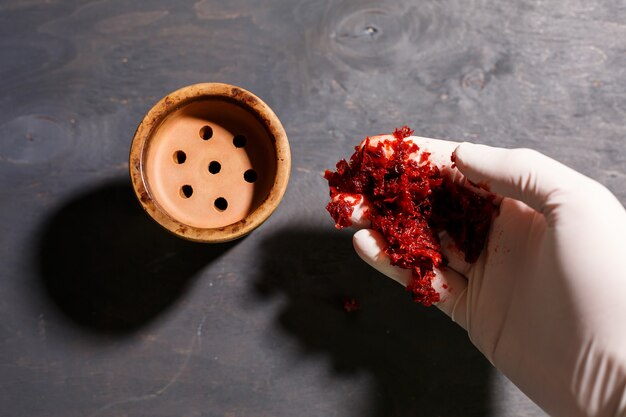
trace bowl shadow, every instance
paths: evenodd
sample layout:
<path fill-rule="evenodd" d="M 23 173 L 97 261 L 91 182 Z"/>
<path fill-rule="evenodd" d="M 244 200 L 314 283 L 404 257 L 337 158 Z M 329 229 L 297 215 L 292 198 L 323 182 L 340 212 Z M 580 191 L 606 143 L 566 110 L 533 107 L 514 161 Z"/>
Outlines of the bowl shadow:
<path fill-rule="evenodd" d="M 209 245 L 190 242 L 176 237 L 160 227 L 145 214 L 136 199 L 130 181 L 115 181 L 73 197 L 47 219 L 40 232 L 36 253 L 39 281 L 47 296 L 70 321 L 93 332 L 120 336 L 134 332 L 174 305 L 183 295 L 200 271 L 237 243 L 215 244 Z"/>

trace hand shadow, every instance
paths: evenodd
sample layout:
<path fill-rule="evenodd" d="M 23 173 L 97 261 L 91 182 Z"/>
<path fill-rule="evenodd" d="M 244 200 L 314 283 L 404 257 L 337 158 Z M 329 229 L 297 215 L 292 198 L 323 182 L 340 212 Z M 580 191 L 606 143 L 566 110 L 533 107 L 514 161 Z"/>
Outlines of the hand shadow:
<path fill-rule="evenodd" d="M 470 343 L 465 331 L 455 324 L 435 307 L 425 308 L 412 302 L 410 295 L 400 286 L 367 266 L 353 251 L 350 234 L 344 232 L 297 229 L 276 233 L 261 244 L 263 260 L 259 278 L 256 282 L 255 292 L 264 298 L 278 292 L 286 294 L 286 304 L 277 318 L 276 325 L 284 331 L 297 338 L 307 352 L 328 354 L 338 375 L 365 371 L 371 374 L 375 383 L 374 393 L 356 405 L 354 416 L 386 417 L 393 416 L 485 416 L 490 414 L 488 391 L 491 365 Z M 359 311 L 347 312 L 343 307 L 343 297 L 355 297 L 361 305 Z"/>
<path fill-rule="evenodd" d="M 40 235 L 37 256 L 40 280 L 45 292 L 61 311 L 76 324 L 95 332 L 120 336 L 136 330 L 164 311 L 183 295 L 195 275 L 203 268 L 230 248 L 234 244 L 209 245 L 190 242 L 172 235 L 158 225 L 144 213 L 136 199 L 129 182 L 120 181 L 102 186 L 72 199 L 47 220 Z"/>

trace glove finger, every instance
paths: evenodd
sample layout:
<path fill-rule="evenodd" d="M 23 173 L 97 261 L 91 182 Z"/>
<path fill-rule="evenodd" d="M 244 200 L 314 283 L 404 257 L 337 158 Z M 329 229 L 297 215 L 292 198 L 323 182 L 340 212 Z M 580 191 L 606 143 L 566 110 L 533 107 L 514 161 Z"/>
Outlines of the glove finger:
<path fill-rule="evenodd" d="M 386 243 L 382 235 L 372 229 L 364 229 L 354 233 L 353 242 L 357 254 L 367 263 L 378 271 L 406 287 L 412 278 L 412 274 L 410 270 L 391 265 L 389 257 L 384 250 Z M 435 268 L 435 277 L 432 282 L 432 286 L 440 295 L 440 301 L 435 305 L 441 310 L 466 329 L 466 310 L 464 306 L 467 288 L 467 280 L 457 272 L 450 268 Z"/>
<path fill-rule="evenodd" d="M 455 169 L 451 167 L 452 163 L 451 156 L 459 144 L 458 142 L 427 138 L 415 136 L 412 136 L 405 139 L 405 141 L 409 141 L 414 143 L 418 146 L 419 150 L 408 157 L 420 162 L 425 163 L 425 159 L 421 158 L 424 153 L 428 153 L 428 160 L 446 174 L 455 177 L 460 177 L 460 173 Z M 373 148 L 377 147 L 379 143 L 387 141 L 392 144 L 396 139 L 393 135 L 389 134 L 370 137 L 361 143 L 362 147 L 369 139 L 369 146 Z M 383 148 L 388 157 L 393 154 L 393 149 L 390 145 Z"/>
<path fill-rule="evenodd" d="M 420 149 L 409 156 L 412 159 L 421 163 L 430 163 L 438 167 L 442 175 L 482 196 L 489 196 L 494 197 L 491 193 L 467 181 L 465 175 L 452 163 L 452 155 L 459 146 L 459 142 L 415 136 L 411 136 L 404 140 L 414 142 Z M 374 136 L 369 138 L 369 147 L 375 148 L 381 142 L 389 141 L 390 143 L 396 140 L 392 134 Z M 388 157 L 392 155 L 394 151 L 390 145 L 383 148 Z M 499 204 L 500 199 L 496 197 L 495 203 Z M 361 142 L 361 146 L 364 146 L 367 140 Z M 428 158 L 423 158 L 423 154 L 427 154 Z"/>
<path fill-rule="evenodd" d="M 457 247 L 452 238 L 445 232 L 441 232 L 439 236 L 441 248 L 441 252 L 446 260 L 448 261 L 448 266 L 454 270 L 467 277 L 472 265 L 465 260 L 465 254 Z"/>
<path fill-rule="evenodd" d="M 359 194 L 339 193 L 332 198 L 332 201 L 344 201 L 354 205 L 350 219 L 351 223 L 351 227 L 358 230 L 371 227 L 371 223 L 367 215 L 370 206 L 365 196 Z"/>
<path fill-rule="evenodd" d="M 409 157 L 421 163 L 427 163 L 426 160 L 438 167 L 442 173 L 444 175 L 463 186 L 483 195 L 488 193 L 484 190 L 474 186 L 465 180 L 465 176 L 457 169 L 452 166 L 451 156 L 459 144 L 456 142 L 413 136 L 404 139 L 415 143 L 420 149 Z M 350 220 L 352 227 L 358 230 L 371 227 L 371 222 L 368 217 L 367 214 L 370 209 L 370 205 L 365 196 L 360 194 L 342 193 L 338 193 L 332 199 L 334 202 L 342 200 L 352 204 L 354 203 Z M 380 135 L 371 137 L 361 142 L 361 148 L 367 144 L 373 148 L 377 147 L 380 142 L 386 142 L 391 143 L 397 139 L 392 135 Z M 389 156 L 394 152 L 392 146 L 384 146 L 383 149 Z M 421 158 L 425 154 L 429 154 L 427 159 Z"/>
<path fill-rule="evenodd" d="M 454 152 L 455 163 L 459 170 L 470 180 L 489 189 L 495 193 L 521 201 L 538 211 L 544 213 L 549 206 L 549 199 L 559 191 L 576 185 L 577 179 L 583 177 L 564 165 L 536 151 L 528 149 L 505 149 L 469 143 L 465 142 L 459 145 Z"/>

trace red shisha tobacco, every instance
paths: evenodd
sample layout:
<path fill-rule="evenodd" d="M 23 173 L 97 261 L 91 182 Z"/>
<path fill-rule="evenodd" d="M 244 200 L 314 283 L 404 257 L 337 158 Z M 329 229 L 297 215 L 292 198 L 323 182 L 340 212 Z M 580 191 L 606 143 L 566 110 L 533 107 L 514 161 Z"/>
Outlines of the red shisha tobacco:
<path fill-rule="evenodd" d="M 362 146 L 357 146 L 349 162 L 342 159 L 336 165 L 336 171 L 326 170 L 324 177 L 329 181 L 331 201 L 326 208 L 334 220 L 338 229 L 351 226 L 351 218 L 354 207 L 360 200 L 333 199 L 337 194 L 344 193 L 364 196 L 368 202 L 369 209 L 365 215 L 371 222 L 371 228 L 381 233 L 388 243 L 385 251 L 389 256 L 392 264 L 412 270 L 412 279 L 407 286 L 415 301 L 427 306 L 440 301 L 440 296 L 431 285 L 435 274 L 433 268 L 445 265 L 438 236 L 439 232 L 446 231 L 464 254 L 467 262 L 475 262 L 485 245 L 495 207 L 491 198 L 482 196 L 460 185 L 456 184 L 441 173 L 438 167 L 431 163 L 429 152 L 422 152 L 418 162 L 409 156 L 419 151 L 419 145 L 405 139 L 413 134 L 413 130 L 405 126 L 392 132 L 395 140 L 379 141 L 376 146 L 370 145 L 370 138 L 366 138 Z M 394 152 L 386 153 L 385 148 Z"/>

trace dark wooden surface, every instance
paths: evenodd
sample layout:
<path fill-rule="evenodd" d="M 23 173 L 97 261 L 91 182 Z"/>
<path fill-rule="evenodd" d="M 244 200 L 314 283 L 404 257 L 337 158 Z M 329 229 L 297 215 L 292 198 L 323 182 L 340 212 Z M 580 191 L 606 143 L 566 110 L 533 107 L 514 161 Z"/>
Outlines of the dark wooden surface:
<path fill-rule="evenodd" d="M 413 305 L 406 293 L 362 264 L 352 252 L 349 233 L 336 232 L 324 209 L 328 193 L 320 174 L 367 134 L 382 133 L 408 122 L 421 135 L 515 147 L 534 147 L 605 183 L 622 201 L 626 201 L 626 9 L 620 1 L 557 0 L 553 1 L 280 1 L 2 1 L 0 11 L 0 416 L 369 416 L 539 416 L 544 414 L 492 368 L 471 345 L 463 331 L 437 311 Z M 251 236 L 229 245 L 209 246 L 184 242 L 163 232 L 143 214 L 130 189 L 127 173 L 128 148 L 137 123 L 159 98 L 183 85 L 210 80 L 244 86 L 264 99 L 283 121 L 292 145 L 293 167 L 289 190 L 275 215 Z M 363 309 L 350 315 L 340 308 L 343 296 L 358 297 Z"/>

